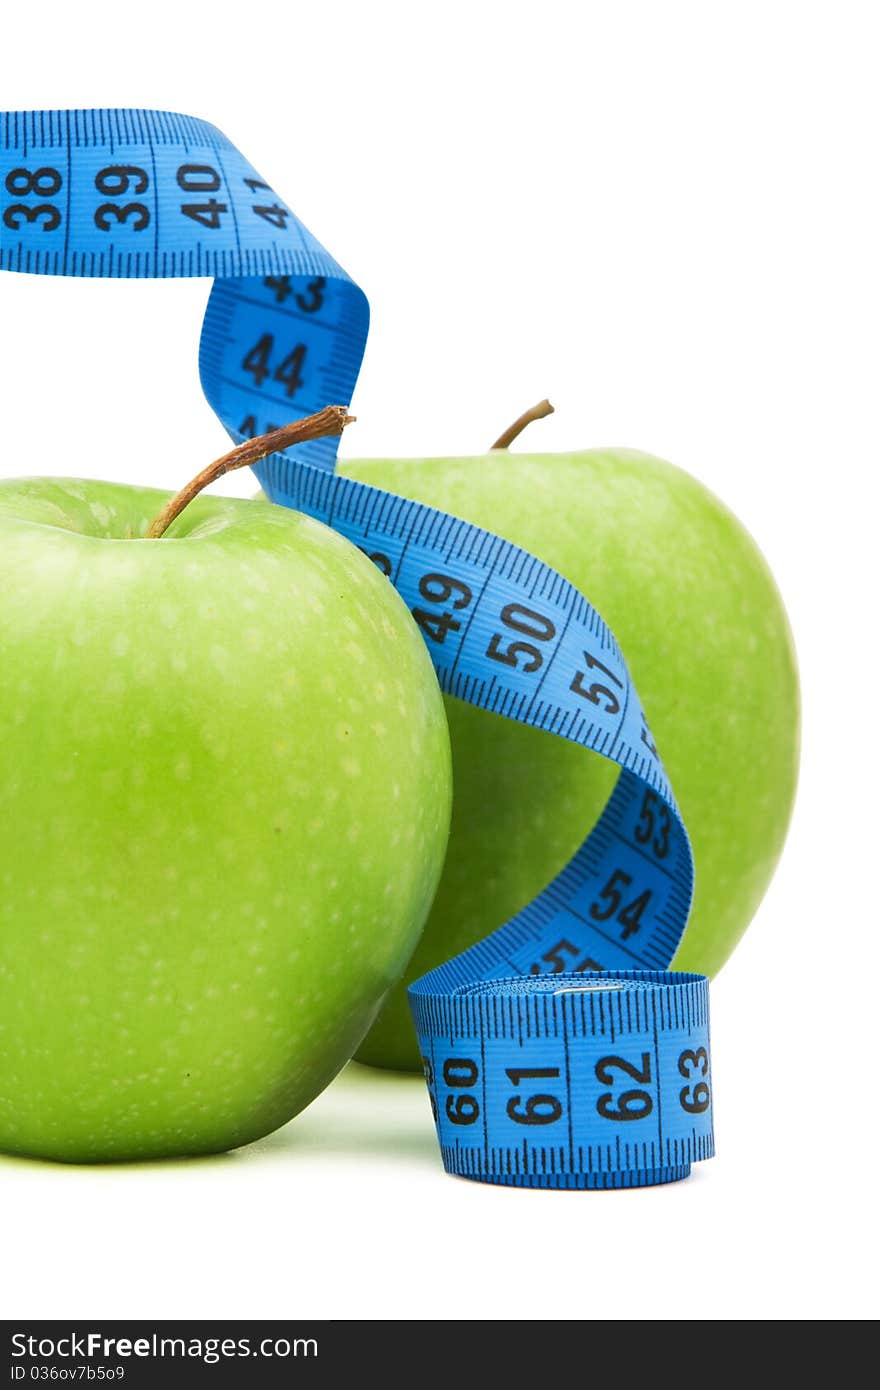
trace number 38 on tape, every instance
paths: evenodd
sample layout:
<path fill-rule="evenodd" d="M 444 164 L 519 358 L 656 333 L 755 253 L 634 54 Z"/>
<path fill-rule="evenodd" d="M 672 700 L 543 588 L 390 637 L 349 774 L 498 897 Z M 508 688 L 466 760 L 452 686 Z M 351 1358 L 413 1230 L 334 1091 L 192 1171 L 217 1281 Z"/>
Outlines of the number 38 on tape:
<path fill-rule="evenodd" d="M 619 765 L 619 776 L 607 806 L 573 858 L 535 900 L 481 943 L 414 983 L 409 993 L 445 1164 L 450 1171 L 478 1179 L 521 1186 L 588 1188 L 644 1185 L 684 1177 L 692 1161 L 712 1155 L 707 983 L 703 977 L 665 972 L 687 923 L 694 868 L 688 838 L 622 653 L 613 635 L 583 594 L 534 556 L 470 523 L 335 474 L 336 439 L 325 438 L 263 461 L 256 471 L 269 497 L 325 521 L 366 551 L 388 575 L 422 628 L 441 686 L 447 693 L 593 750 Z M 125 278 L 214 277 L 200 339 L 200 370 L 204 394 L 237 442 L 329 404 L 350 402 L 366 340 L 369 313 L 364 296 L 271 186 L 213 125 L 173 113 L 125 110 L 15 112 L 0 116 L 0 268 L 34 273 Z"/>

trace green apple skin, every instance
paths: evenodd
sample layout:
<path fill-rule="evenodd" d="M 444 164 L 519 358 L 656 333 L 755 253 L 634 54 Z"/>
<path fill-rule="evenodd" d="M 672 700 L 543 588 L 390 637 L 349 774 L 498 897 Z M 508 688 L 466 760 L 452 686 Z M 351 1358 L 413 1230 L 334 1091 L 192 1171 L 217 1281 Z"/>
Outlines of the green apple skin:
<path fill-rule="evenodd" d="M 705 487 L 681 470 L 641 452 L 618 449 L 549 456 L 500 452 L 476 458 L 343 462 L 339 469 L 346 475 L 450 512 L 506 537 L 562 572 L 597 607 L 622 645 L 692 840 L 697 875 L 693 911 L 674 966 L 713 975 L 720 969 L 752 917 L 773 874 L 784 840 L 795 793 L 799 752 L 799 695 L 795 656 L 786 614 L 767 565 L 743 526 Z M 488 934 L 536 895 L 568 860 L 596 820 L 614 783 L 616 767 L 564 741 L 447 699 L 453 753 L 454 803 L 449 851 L 437 897 L 406 977 L 409 981 Z M 395 990 L 358 1054 L 360 1060 L 391 1068 L 419 1064 L 403 986 Z"/>
<path fill-rule="evenodd" d="M 351 1055 L 413 950 L 435 890 L 447 841 L 451 794 L 449 739 L 441 695 L 419 631 L 390 584 L 354 546 L 310 518 L 265 503 L 201 497 L 193 502 L 161 540 L 139 539 L 167 494 L 98 482 L 30 479 L 0 485 L 0 1150 L 68 1162 L 140 1159 L 226 1150 L 273 1131 L 309 1103 Z"/>

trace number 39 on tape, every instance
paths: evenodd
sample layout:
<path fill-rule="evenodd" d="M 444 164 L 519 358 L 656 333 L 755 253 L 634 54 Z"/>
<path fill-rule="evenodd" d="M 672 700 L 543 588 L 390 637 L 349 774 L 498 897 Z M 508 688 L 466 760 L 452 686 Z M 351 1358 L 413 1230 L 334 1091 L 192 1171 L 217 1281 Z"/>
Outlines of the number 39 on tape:
<path fill-rule="evenodd" d="M 308 513 L 350 538 L 382 568 L 420 623 L 442 690 L 494 713 L 561 736 L 618 764 L 619 776 L 607 806 L 575 855 L 538 897 L 479 944 L 413 984 L 410 998 L 446 1168 L 464 1176 L 510 1185 L 574 1188 L 637 1186 L 683 1178 L 694 1160 L 712 1155 L 707 983 L 703 977 L 666 972 L 687 921 L 694 877 L 689 840 L 622 652 L 610 630 L 584 595 L 537 558 L 478 526 L 335 474 L 336 439 L 327 437 L 266 460 L 255 470 L 270 498 Z M 369 314 L 364 296 L 271 186 L 214 126 L 172 113 L 123 109 L 0 114 L 0 269 L 44 274 L 126 278 L 213 277 L 201 338 L 200 369 L 204 393 L 233 439 L 240 441 L 327 405 L 350 402 L 366 340 Z"/>

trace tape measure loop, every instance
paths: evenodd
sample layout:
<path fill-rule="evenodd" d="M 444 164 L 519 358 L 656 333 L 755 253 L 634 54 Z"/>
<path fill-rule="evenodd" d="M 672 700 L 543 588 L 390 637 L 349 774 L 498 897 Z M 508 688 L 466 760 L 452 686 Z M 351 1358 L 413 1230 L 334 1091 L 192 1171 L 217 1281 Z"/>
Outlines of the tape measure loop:
<path fill-rule="evenodd" d="M 574 1188 L 629 1187 L 671 1181 L 687 1176 L 692 1162 L 713 1155 L 707 980 L 704 976 L 662 971 L 562 972 L 552 977 L 513 977 L 454 984 L 447 964 L 412 985 L 410 999 L 444 1164 L 453 1174 L 511 1185 Z M 456 977 L 466 970 L 470 951 L 456 961 Z"/>

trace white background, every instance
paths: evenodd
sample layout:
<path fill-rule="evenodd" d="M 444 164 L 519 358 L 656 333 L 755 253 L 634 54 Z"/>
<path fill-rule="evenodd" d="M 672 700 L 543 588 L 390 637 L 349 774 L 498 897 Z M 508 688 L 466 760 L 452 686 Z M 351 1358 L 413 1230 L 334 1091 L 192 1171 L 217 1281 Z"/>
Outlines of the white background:
<path fill-rule="evenodd" d="M 800 796 L 786 856 L 756 922 L 712 991 L 718 1158 L 678 1186 L 630 1193 L 576 1194 L 496 1190 L 443 1176 L 421 1083 L 350 1069 L 304 1116 L 248 1151 L 190 1163 L 89 1171 L 0 1159 L 0 1314 L 8 1317 L 717 1318 L 856 1318 L 876 1314 L 876 1151 L 869 1142 L 880 1077 L 876 1043 L 877 885 L 876 543 L 878 284 L 876 10 L 856 3 L 468 3 L 191 6 L 148 0 L 129 29 L 119 5 L 45 3 L 3 14 L 3 102 L 9 108 L 124 105 L 178 108 L 214 121 L 241 147 L 370 295 L 374 322 L 346 451 L 367 454 L 470 452 L 487 446 L 506 422 L 546 392 L 558 414 L 532 429 L 531 447 L 626 443 L 658 452 L 696 473 L 742 516 L 766 552 L 788 602 L 802 660 L 806 736 Z M 195 356 L 206 282 L 103 284 L 4 275 L 0 281 L 1 472 L 65 472 L 177 485 L 227 444 L 199 391 Z"/>

